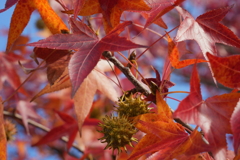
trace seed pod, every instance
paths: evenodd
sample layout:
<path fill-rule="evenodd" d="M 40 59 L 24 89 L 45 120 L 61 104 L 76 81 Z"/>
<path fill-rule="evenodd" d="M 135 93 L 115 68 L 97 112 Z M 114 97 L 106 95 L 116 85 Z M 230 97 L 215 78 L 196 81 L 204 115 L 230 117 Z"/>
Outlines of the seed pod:
<path fill-rule="evenodd" d="M 103 143 L 107 143 L 105 149 L 109 148 L 110 150 L 112 147 L 113 151 L 116 149 L 117 149 L 119 154 L 122 151 L 121 148 L 124 148 L 125 152 L 127 150 L 126 147 L 127 144 L 131 146 L 132 146 L 131 142 L 133 141 L 137 142 L 137 139 L 133 137 L 132 137 L 137 131 L 133 125 L 126 117 L 122 116 L 115 117 L 111 116 L 106 116 L 103 118 L 103 122 L 99 124 L 102 130 L 98 131 L 104 134 L 104 136 L 103 137 L 99 139 Z"/>
<path fill-rule="evenodd" d="M 147 113 L 151 112 L 150 111 L 150 108 L 148 107 L 150 104 L 139 97 L 141 96 L 133 97 L 133 95 L 128 96 L 130 97 L 124 97 L 124 100 L 119 100 L 118 104 L 117 102 L 118 107 L 116 107 L 117 109 L 118 114 L 121 116 L 133 117 Z"/>

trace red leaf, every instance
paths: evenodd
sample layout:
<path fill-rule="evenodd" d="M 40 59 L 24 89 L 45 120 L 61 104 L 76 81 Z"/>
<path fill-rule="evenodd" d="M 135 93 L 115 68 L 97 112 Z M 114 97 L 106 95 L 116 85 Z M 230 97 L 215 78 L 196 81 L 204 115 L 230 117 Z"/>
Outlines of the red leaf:
<path fill-rule="evenodd" d="M 5 11 L 11 7 L 15 4 L 16 4 L 18 0 L 7 0 L 5 4 L 5 8 L 0 10 L 0 14 L 1 13 Z"/>
<path fill-rule="evenodd" d="M 178 31 L 176 38 L 177 42 L 189 39 L 191 40 L 195 40 L 197 42 L 201 49 L 206 59 L 207 59 L 206 54 L 208 51 L 212 54 L 216 54 L 216 48 L 215 43 L 221 43 L 234 46 L 236 47 L 240 47 L 240 41 L 236 35 L 229 29 L 225 26 L 219 23 L 228 12 L 231 8 L 231 6 L 221 8 L 217 9 L 207 12 L 204 14 L 200 16 L 195 20 L 194 19 L 190 13 L 183 9 L 179 7 L 175 7 L 182 16 L 183 16 L 184 20 L 181 24 Z"/>
<path fill-rule="evenodd" d="M 4 53 L 0 52 L 0 84 L 0 88 L 2 88 L 2 85 L 4 81 L 6 81 L 11 85 L 13 89 L 17 89 L 21 84 L 20 78 L 14 66 L 14 62 L 18 61 L 16 60 L 20 58 L 22 58 L 18 56 L 13 54 L 12 55 L 8 54 L 8 55 Z M 19 92 L 24 93 L 22 94 L 28 95 L 25 90 L 21 87 L 19 90 Z"/>
<path fill-rule="evenodd" d="M 24 126 L 27 132 L 27 134 L 29 134 L 28 121 L 28 117 L 39 118 L 41 117 L 34 111 L 32 107 L 33 107 L 34 104 L 27 101 L 19 100 L 17 104 L 17 109 L 22 117 L 23 123 Z"/>
<path fill-rule="evenodd" d="M 70 116 L 65 113 L 58 111 L 56 111 L 58 115 L 59 115 L 61 119 L 65 121 L 66 123 L 60 126 L 56 127 L 52 129 L 43 137 L 36 143 L 32 146 L 37 146 L 49 143 L 62 137 L 62 136 L 69 135 L 69 140 L 67 144 L 67 149 L 69 150 L 73 143 L 75 138 L 78 131 L 77 121 Z"/>
<path fill-rule="evenodd" d="M 173 9 L 176 6 L 183 2 L 185 0 L 148 0 L 149 3 L 152 8 L 150 11 L 145 12 L 143 12 L 148 14 L 148 16 L 147 21 L 144 27 L 144 28 L 148 27 L 148 26 L 156 21 L 162 16 L 166 13 Z"/>
<path fill-rule="evenodd" d="M 74 18 L 76 19 L 78 14 L 82 8 L 85 3 L 85 0 L 73 0 L 73 6 L 75 6 L 74 9 Z"/>
<path fill-rule="evenodd" d="M 73 28 L 74 34 L 59 34 L 51 36 L 45 40 L 41 40 L 37 42 L 29 44 L 27 45 L 44 48 L 61 49 L 78 49 L 78 52 L 74 53 L 69 63 L 69 73 L 72 85 L 72 97 L 73 97 L 83 81 L 92 70 L 100 59 L 102 52 L 107 50 L 112 51 L 121 51 L 130 49 L 135 48 L 144 47 L 146 46 L 139 45 L 132 42 L 123 37 L 119 37 L 118 35 L 126 26 L 130 24 L 130 22 L 126 22 L 119 25 L 115 28 L 107 35 L 103 39 L 99 40 L 95 33 L 88 27 L 83 23 L 75 20 L 71 18 L 70 21 L 71 27 Z"/>
<path fill-rule="evenodd" d="M 213 71 L 213 76 L 215 77 L 217 81 L 227 87 L 235 89 L 239 89 L 240 87 L 240 80 L 239 82 L 240 75 L 239 70 L 240 72 L 240 68 L 239 64 L 240 60 L 240 55 L 236 55 L 225 57 L 220 57 L 214 56 L 209 53 L 207 53 L 207 57 L 208 57 L 211 68 L 212 73 Z"/>
<path fill-rule="evenodd" d="M 230 118 L 233 111 L 240 97 L 240 93 L 233 93 L 225 94 L 208 98 L 205 102 L 202 99 L 200 88 L 200 83 L 196 69 L 195 67 L 191 79 L 191 86 L 190 93 L 179 105 L 177 109 L 174 113 L 174 117 L 181 118 L 184 122 L 194 124 L 200 126 L 203 131 L 206 138 L 209 142 L 212 147 L 212 151 L 215 158 L 222 158 L 226 157 L 226 142 L 225 133 L 231 133 L 230 122 Z"/>
<path fill-rule="evenodd" d="M 233 132 L 233 138 L 234 142 L 233 140 L 234 151 L 236 155 L 237 155 L 240 150 L 239 151 L 240 141 L 240 103 L 238 102 L 234 111 L 232 115 L 230 120 L 231 126 L 231 128 Z"/>
<path fill-rule="evenodd" d="M 103 73 L 107 70 L 102 69 L 107 65 L 110 69 L 108 62 L 104 61 L 99 61 L 97 65 L 93 71 L 87 76 L 76 93 L 74 97 L 75 112 L 77 116 L 78 121 L 79 131 L 81 133 L 82 126 L 84 122 L 85 119 L 89 113 L 94 99 L 94 96 L 97 90 L 101 91 L 101 92 L 114 102 L 117 101 L 119 96 L 115 89 L 109 80 Z"/>

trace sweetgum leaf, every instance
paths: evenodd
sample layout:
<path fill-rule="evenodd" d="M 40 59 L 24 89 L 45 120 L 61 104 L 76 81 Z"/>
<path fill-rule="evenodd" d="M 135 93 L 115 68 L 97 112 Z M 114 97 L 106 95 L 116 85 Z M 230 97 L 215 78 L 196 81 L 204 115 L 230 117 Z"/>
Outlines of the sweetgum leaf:
<path fill-rule="evenodd" d="M 69 73 L 72 85 L 72 97 L 73 97 L 85 78 L 92 70 L 96 65 L 100 58 L 103 51 L 121 51 L 130 49 L 135 48 L 145 47 L 145 46 L 134 43 L 128 40 L 124 37 L 119 37 L 118 35 L 126 26 L 131 24 L 131 22 L 127 22 L 120 24 L 110 32 L 110 33 L 100 40 L 98 38 L 94 32 L 90 28 L 80 21 L 77 21 L 72 18 L 70 20 L 70 24 L 73 29 L 74 34 L 59 34 L 51 36 L 50 37 L 40 41 L 28 44 L 29 46 L 33 46 L 42 48 L 63 49 L 78 49 L 77 53 L 74 53 L 69 63 Z"/>
<path fill-rule="evenodd" d="M 126 11 L 147 11 L 151 9 L 146 3 L 144 0 L 130 0 L 132 1 L 126 0 L 110 0 L 112 1 L 106 0 L 85 0 L 85 2 L 81 9 L 80 10 L 79 15 L 84 16 L 89 16 L 98 13 L 102 13 L 103 17 L 103 22 L 104 28 L 106 33 L 108 33 L 120 23 L 120 18 L 123 12 Z M 71 13 L 69 14 L 76 12 L 71 10 L 70 11 L 66 11 L 63 13 Z"/>
<path fill-rule="evenodd" d="M 140 119 L 136 126 L 138 129 L 146 133 L 146 136 L 143 137 L 134 149 L 129 158 L 130 159 L 134 159 L 139 157 L 148 153 L 153 153 L 149 159 L 161 159 L 168 160 L 173 159 L 179 155 L 183 154 L 192 155 L 196 154 L 200 152 L 208 151 L 211 149 L 210 146 L 203 141 L 202 136 L 197 130 L 197 128 L 192 132 L 190 136 L 186 133 L 183 126 L 179 124 L 174 122 L 172 118 L 172 114 L 170 109 L 166 102 L 163 99 L 161 95 L 157 91 L 157 100 L 158 114 L 145 114 L 140 116 Z"/>
<path fill-rule="evenodd" d="M 143 12 L 145 13 L 149 16 L 147 16 L 147 21 L 144 27 L 145 28 L 146 28 L 151 24 L 157 21 L 159 21 L 159 18 L 171 10 L 176 6 L 183 2 L 185 0 L 147 0 L 147 1 L 152 8 L 150 11 Z M 161 26 L 165 27 L 164 24 L 163 25 L 160 21 Z"/>
<path fill-rule="evenodd" d="M 227 7 L 220 8 L 218 9 L 212 10 L 201 15 L 195 20 L 190 13 L 180 7 L 176 7 L 179 13 L 183 16 L 184 20 L 181 24 L 177 33 L 176 40 L 177 42 L 190 39 L 190 40 L 194 40 L 197 42 L 201 49 L 206 59 L 207 59 L 206 53 L 208 52 L 214 55 L 215 54 L 217 53 L 215 43 L 221 43 L 237 47 L 240 47 L 240 41 L 238 37 L 229 29 L 225 26 L 219 23 L 224 17 L 232 7 L 231 6 L 227 6 Z"/>
<path fill-rule="evenodd" d="M 52 34 L 61 33 L 61 30 L 68 30 L 66 26 L 61 19 L 53 10 L 50 6 L 47 0 L 19 0 L 17 4 L 11 19 L 8 40 L 6 48 L 6 51 L 10 51 L 12 45 L 21 34 L 24 29 L 28 23 L 29 20 L 32 13 L 35 9 L 40 13 L 41 17 L 46 25 L 48 27 Z"/>
<path fill-rule="evenodd" d="M 190 93 L 179 105 L 177 109 L 174 113 L 174 117 L 181 118 L 184 122 L 197 125 L 202 129 L 206 138 L 212 147 L 211 151 L 216 159 L 221 158 L 226 159 L 226 144 L 227 146 L 225 134 L 232 133 L 230 125 L 230 118 L 237 103 L 239 101 L 240 95 L 239 93 L 232 93 L 220 95 L 208 98 L 205 102 L 202 99 L 200 88 L 200 82 L 197 71 L 195 66 L 192 74 L 190 86 Z"/>
<path fill-rule="evenodd" d="M 16 3 L 17 3 L 18 0 L 7 0 L 5 4 L 5 8 L 4 9 L 0 9 L 0 13 L 4 12 L 5 11 L 11 7 Z"/>
<path fill-rule="evenodd" d="M 238 102 L 235 108 L 230 120 L 231 126 L 231 128 L 233 132 L 233 141 L 234 151 L 236 155 L 238 155 L 240 143 L 240 103 Z"/>
<path fill-rule="evenodd" d="M 62 136 L 69 135 L 69 140 L 67 144 L 67 149 L 69 150 L 71 148 L 72 144 L 73 143 L 78 131 L 77 121 L 69 115 L 65 113 L 58 111 L 56 111 L 56 112 L 65 123 L 62 125 L 54 128 L 49 131 L 45 136 L 40 139 L 37 143 L 33 144 L 33 146 L 37 146 L 49 143 L 62 137 Z"/>
<path fill-rule="evenodd" d="M 209 61 L 213 75 L 217 81 L 227 87 L 235 89 L 240 89 L 240 80 L 239 82 L 240 76 L 240 68 L 239 64 L 240 60 L 240 56 L 239 55 L 235 55 L 226 57 L 219 57 L 212 55 L 209 53 L 206 54 L 209 60 Z"/>
<path fill-rule="evenodd" d="M 173 41 L 172 41 L 171 37 L 167 34 L 168 40 L 168 53 L 169 59 L 171 63 L 171 64 L 174 68 L 179 69 L 187 66 L 192 64 L 204 62 L 208 62 L 206 60 L 198 59 L 188 59 L 180 61 L 180 54 L 177 47 Z"/>

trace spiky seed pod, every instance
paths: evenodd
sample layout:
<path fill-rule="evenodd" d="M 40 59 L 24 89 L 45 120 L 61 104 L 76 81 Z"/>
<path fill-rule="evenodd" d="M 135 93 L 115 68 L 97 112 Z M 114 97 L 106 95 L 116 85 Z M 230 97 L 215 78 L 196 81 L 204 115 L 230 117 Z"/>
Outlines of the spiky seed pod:
<path fill-rule="evenodd" d="M 116 149 L 117 149 L 119 154 L 122 150 L 120 149 L 123 148 L 126 150 L 126 146 L 127 144 L 131 146 L 132 146 L 131 142 L 133 141 L 137 142 L 137 139 L 133 137 L 132 137 L 137 131 L 133 125 L 133 124 L 129 122 L 129 121 L 126 117 L 122 116 L 112 117 L 114 116 L 106 116 L 103 118 L 103 122 L 98 125 L 103 129 L 98 131 L 104 134 L 104 136 L 103 137 L 99 139 L 103 143 L 107 143 L 105 149 L 109 148 L 110 150 L 112 147 L 113 151 Z"/>
<path fill-rule="evenodd" d="M 149 113 L 150 111 L 149 107 L 147 107 L 151 104 L 147 102 L 143 100 L 142 100 L 140 96 L 134 97 L 131 94 L 129 97 L 125 97 L 124 100 L 118 100 L 120 101 L 116 104 L 118 105 L 116 112 L 117 111 L 120 116 L 134 117 L 142 114 Z"/>
<path fill-rule="evenodd" d="M 15 124 L 13 124 L 10 120 L 6 119 L 4 125 L 4 127 L 6 135 L 7 141 L 11 141 L 13 138 L 13 137 L 17 132 L 17 130 Z"/>

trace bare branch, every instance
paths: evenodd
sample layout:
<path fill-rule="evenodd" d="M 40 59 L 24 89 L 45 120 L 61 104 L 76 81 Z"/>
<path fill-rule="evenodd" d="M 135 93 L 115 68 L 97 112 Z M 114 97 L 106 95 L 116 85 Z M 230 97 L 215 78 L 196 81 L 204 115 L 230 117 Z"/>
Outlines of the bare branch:
<path fill-rule="evenodd" d="M 49 132 L 50 130 L 49 128 L 37 122 L 30 119 L 28 119 L 28 123 L 33 126 L 42 130 L 46 132 Z M 6 111 L 3 111 L 3 114 L 6 116 L 12 117 L 17 119 L 22 120 L 22 116 L 16 113 L 14 114 L 10 112 Z M 83 153 L 83 151 L 75 144 L 73 144 L 72 147 L 76 149 L 80 152 Z M 64 135 L 61 139 L 62 141 L 66 143 L 68 142 L 68 138 L 65 136 Z"/>

